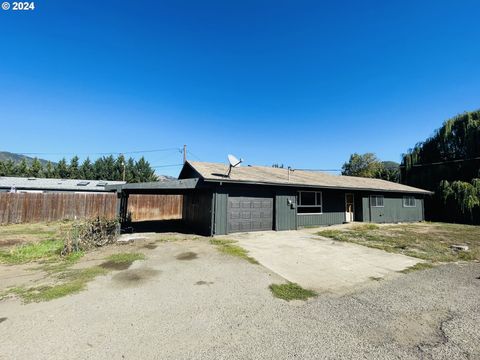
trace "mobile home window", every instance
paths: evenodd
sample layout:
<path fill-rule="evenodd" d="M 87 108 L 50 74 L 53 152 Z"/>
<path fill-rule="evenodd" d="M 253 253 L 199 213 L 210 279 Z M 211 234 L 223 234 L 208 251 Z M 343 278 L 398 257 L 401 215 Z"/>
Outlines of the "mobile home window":
<path fill-rule="evenodd" d="M 371 206 L 374 207 L 384 207 L 384 196 L 382 195 L 374 195 L 372 196 L 371 197 Z"/>
<path fill-rule="evenodd" d="M 322 213 L 322 192 L 310 191 L 299 191 L 297 198 L 297 213 L 301 214 L 316 213 Z"/>
<path fill-rule="evenodd" d="M 403 200 L 404 207 L 415 207 L 416 205 L 415 197 L 413 196 L 405 196 L 404 195 Z"/>

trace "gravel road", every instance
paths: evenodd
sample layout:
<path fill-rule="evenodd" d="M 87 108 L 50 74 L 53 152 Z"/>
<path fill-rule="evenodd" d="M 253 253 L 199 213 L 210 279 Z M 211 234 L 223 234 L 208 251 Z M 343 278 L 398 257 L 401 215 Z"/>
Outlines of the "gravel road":
<path fill-rule="evenodd" d="M 480 263 L 450 264 L 381 281 L 372 281 L 370 286 L 348 295 L 338 296 L 323 294 L 307 302 L 286 302 L 273 297 L 268 288 L 269 284 L 283 282 L 282 278 L 259 265 L 253 265 L 241 259 L 222 254 L 205 240 L 163 243 L 147 253 L 148 260 L 134 263 L 130 269 L 111 273 L 90 283 L 86 292 L 49 302 L 23 305 L 17 300 L 10 299 L 0 302 L 0 359 L 272 359 L 480 359 Z"/>

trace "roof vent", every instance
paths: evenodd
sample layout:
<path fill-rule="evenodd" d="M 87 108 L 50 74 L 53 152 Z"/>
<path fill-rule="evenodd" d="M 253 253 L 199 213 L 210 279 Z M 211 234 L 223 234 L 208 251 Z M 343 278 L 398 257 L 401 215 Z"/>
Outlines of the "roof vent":
<path fill-rule="evenodd" d="M 108 183 L 105 181 L 101 181 L 97 183 L 96 186 L 106 186 Z"/>
<path fill-rule="evenodd" d="M 36 178 L 34 177 L 28 177 L 28 180 L 36 180 Z"/>
<path fill-rule="evenodd" d="M 82 181 L 78 183 L 77 182 L 77 186 L 86 186 L 91 182 L 87 181 Z"/>

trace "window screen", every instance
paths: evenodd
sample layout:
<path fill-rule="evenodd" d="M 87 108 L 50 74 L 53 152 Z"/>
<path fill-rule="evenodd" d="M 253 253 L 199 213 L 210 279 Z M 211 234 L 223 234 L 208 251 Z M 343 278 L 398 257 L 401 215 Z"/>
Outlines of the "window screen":
<path fill-rule="evenodd" d="M 413 196 L 404 196 L 403 200 L 404 206 L 405 207 L 415 207 L 416 205 L 415 197 Z"/>
<path fill-rule="evenodd" d="M 372 196 L 371 197 L 371 206 L 374 207 L 384 207 L 384 196 L 382 195 L 374 195 Z"/>

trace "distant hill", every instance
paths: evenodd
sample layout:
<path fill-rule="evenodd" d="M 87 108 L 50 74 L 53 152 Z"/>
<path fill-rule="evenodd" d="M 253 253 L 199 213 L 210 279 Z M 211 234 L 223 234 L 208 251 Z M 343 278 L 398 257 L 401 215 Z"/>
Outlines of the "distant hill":
<path fill-rule="evenodd" d="M 159 181 L 165 181 L 178 180 L 176 179 L 178 178 L 174 177 L 167 175 L 157 175 L 156 173 L 158 180 Z"/>
<path fill-rule="evenodd" d="M 35 158 L 19 154 L 3 151 L 4 152 L 0 152 L 0 161 L 4 161 L 11 160 L 15 163 L 20 163 L 24 158 L 28 164 L 31 164 L 34 159 Z M 42 159 L 37 159 L 44 165 L 48 163 L 48 160 Z"/>

